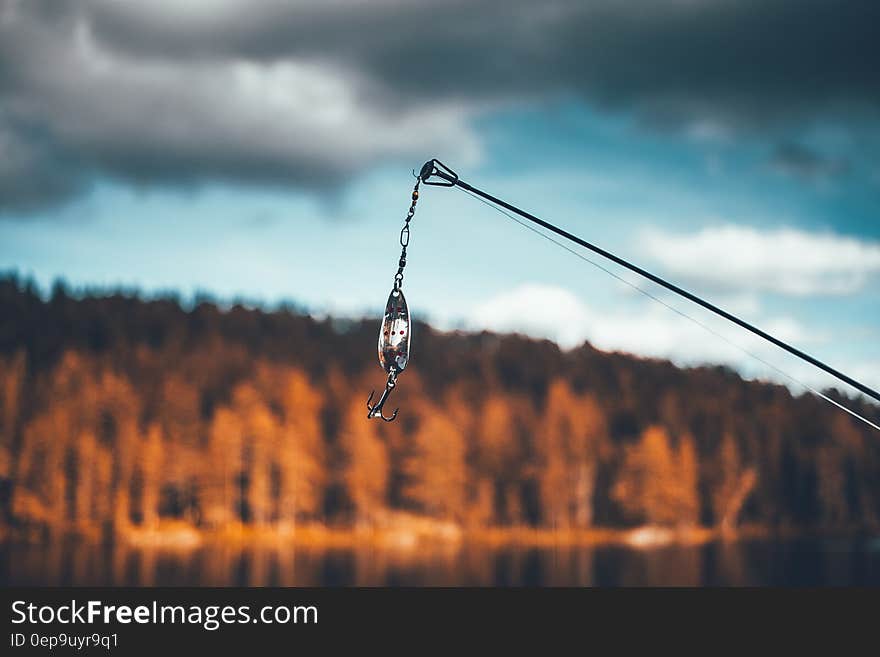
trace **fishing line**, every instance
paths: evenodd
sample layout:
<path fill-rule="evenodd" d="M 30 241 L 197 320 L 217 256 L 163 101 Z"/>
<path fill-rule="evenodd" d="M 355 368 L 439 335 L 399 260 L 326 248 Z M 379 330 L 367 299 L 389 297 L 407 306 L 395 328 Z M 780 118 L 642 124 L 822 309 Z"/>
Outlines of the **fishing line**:
<path fill-rule="evenodd" d="M 808 384 L 798 379 L 715 330 L 703 322 L 661 299 L 647 290 L 628 280 L 606 267 L 522 220 L 511 213 L 484 199 L 467 189 L 454 185 L 458 190 L 472 197 L 523 227 L 565 250 L 669 310 L 693 323 L 742 353 L 771 369 L 789 381 L 808 391 L 876 430 L 880 432 L 880 426 Z"/>

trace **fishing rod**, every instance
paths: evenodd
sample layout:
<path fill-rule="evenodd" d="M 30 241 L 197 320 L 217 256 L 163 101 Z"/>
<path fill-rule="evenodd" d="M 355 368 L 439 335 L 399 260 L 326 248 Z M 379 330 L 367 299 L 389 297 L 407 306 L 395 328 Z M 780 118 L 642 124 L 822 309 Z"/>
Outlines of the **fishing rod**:
<path fill-rule="evenodd" d="M 388 350 L 395 356 L 400 357 L 395 351 L 396 345 L 402 345 L 403 365 L 407 362 L 411 343 L 409 313 L 400 288 L 403 268 L 406 262 L 406 249 L 409 239 L 409 227 L 418 197 L 419 184 L 441 187 L 457 187 L 496 206 L 503 208 L 565 239 L 591 251 L 643 277 L 741 327 L 808 363 L 824 371 L 880 403 L 879 392 L 831 366 L 712 303 L 637 265 L 476 187 L 460 179 L 456 173 L 437 159 L 431 159 L 421 167 L 413 193 L 413 201 L 401 234 L 401 244 L 403 248 L 395 281 L 395 287 L 389 300 L 379 339 L 380 362 L 389 374 L 390 387 L 386 386 L 386 390 L 376 407 L 367 406 L 371 410 L 367 417 L 380 417 L 390 422 L 397 416 L 397 409 L 391 419 L 381 416 L 381 407 L 396 382 L 396 376 L 404 367 L 386 366 Z M 877 426 L 824 395 L 820 396 L 873 426 Z M 402 304 L 392 305 L 392 297 L 397 298 L 395 291 L 399 293 Z M 404 241 L 404 231 L 406 231 L 406 245 Z M 394 329 L 398 331 L 396 339 Z M 407 337 L 405 342 L 400 338 Z"/>

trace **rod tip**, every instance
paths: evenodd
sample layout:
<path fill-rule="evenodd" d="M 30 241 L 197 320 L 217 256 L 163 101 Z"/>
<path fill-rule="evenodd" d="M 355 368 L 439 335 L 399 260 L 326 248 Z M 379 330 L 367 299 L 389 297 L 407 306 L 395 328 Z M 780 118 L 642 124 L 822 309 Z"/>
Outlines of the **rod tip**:
<path fill-rule="evenodd" d="M 422 166 L 418 177 L 424 182 L 433 174 L 434 168 L 435 159 L 431 159 L 427 161 Z"/>

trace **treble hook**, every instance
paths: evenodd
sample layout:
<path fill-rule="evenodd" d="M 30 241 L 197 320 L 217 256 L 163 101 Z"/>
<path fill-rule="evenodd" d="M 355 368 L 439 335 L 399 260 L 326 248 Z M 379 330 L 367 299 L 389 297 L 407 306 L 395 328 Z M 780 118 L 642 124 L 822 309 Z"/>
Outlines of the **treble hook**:
<path fill-rule="evenodd" d="M 396 380 L 397 372 L 392 368 L 389 374 L 384 391 L 376 404 L 370 405 L 374 395 L 374 391 L 371 391 L 367 402 L 368 414 L 367 418 L 369 419 L 378 417 L 387 422 L 391 422 L 395 420 L 398 414 L 399 408 L 395 408 L 391 417 L 385 417 L 382 412 L 383 407 L 393 389 L 396 385 Z"/>

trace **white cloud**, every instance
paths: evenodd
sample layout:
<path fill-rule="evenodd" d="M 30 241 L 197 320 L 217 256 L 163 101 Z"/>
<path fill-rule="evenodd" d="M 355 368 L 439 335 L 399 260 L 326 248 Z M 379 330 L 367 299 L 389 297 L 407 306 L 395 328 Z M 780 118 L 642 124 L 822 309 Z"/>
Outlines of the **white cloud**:
<path fill-rule="evenodd" d="M 701 285 L 729 291 L 771 292 L 795 296 L 806 296 L 818 294 L 839 295 L 853 294 L 864 288 L 871 276 L 880 272 L 880 244 L 828 233 L 813 233 L 791 228 L 763 231 L 748 227 L 726 225 L 706 228 L 692 234 L 675 234 L 654 230 L 645 231 L 641 236 L 641 248 L 648 257 L 661 265 L 670 274 L 682 280 L 699 282 Z"/>
<path fill-rule="evenodd" d="M 572 348 L 586 341 L 601 350 L 625 352 L 648 357 L 667 358 L 679 365 L 725 364 L 735 368 L 748 377 L 773 380 L 788 385 L 793 385 L 791 380 L 769 366 L 746 354 L 745 350 L 798 380 L 818 388 L 842 385 L 820 371 L 795 359 L 767 342 L 724 321 L 678 303 L 673 304 L 725 338 L 728 342 L 688 319 L 650 301 L 623 309 L 593 307 L 568 290 L 553 286 L 525 284 L 477 304 L 474 311 L 459 326 L 464 329 L 522 333 L 534 337 L 551 339 L 564 348 Z M 821 337 L 810 334 L 796 321 L 787 317 L 765 317 L 757 322 L 762 328 L 781 339 L 803 347 L 823 341 Z M 875 381 L 877 377 L 854 366 L 845 369 L 862 374 L 865 381 Z M 803 391 L 795 385 L 796 392 Z"/>
<path fill-rule="evenodd" d="M 468 328 L 483 329 L 501 332 L 517 332 L 553 340 L 565 347 L 573 347 L 587 339 L 594 321 L 595 313 L 570 292 L 561 288 L 532 284 L 526 284 L 476 305 L 476 310 L 467 317 Z"/>
<path fill-rule="evenodd" d="M 857 380 L 877 390 L 880 390 L 880 361 L 864 361 L 853 365 L 848 369 L 847 373 Z"/>
<path fill-rule="evenodd" d="M 564 348 L 574 347 L 586 340 L 603 349 L 626 351 L 647 356 L 670 357 L 690 362 L 703 361 L 715 362 L 735 360 L 741 353 L 691 321 L 650 301 L 624 310 L 592 307 L 567 290 L 555 286 L 525 284 L 480 303 L 466 321 L 469 328 L 521 333 L 554 340 Z M 746 348 L 763 349 L 763 341 L 710 317 L 699 316 L 699 321 Z M 768 318 L 763 322 L 766 329 L 780 338 L 804 343 L 808 337 L 797 322 L 788 318 Z"/>

